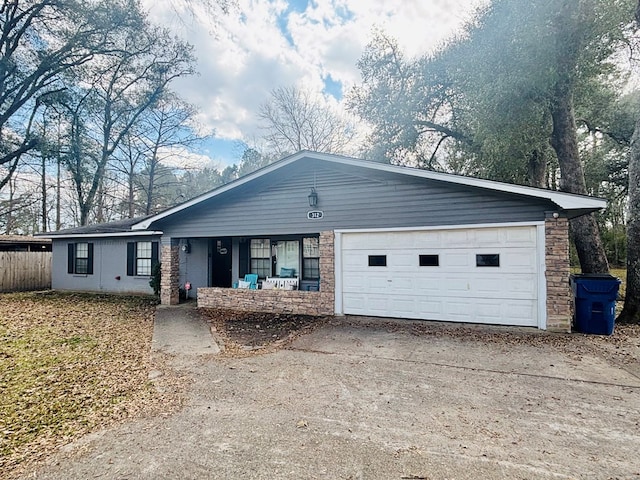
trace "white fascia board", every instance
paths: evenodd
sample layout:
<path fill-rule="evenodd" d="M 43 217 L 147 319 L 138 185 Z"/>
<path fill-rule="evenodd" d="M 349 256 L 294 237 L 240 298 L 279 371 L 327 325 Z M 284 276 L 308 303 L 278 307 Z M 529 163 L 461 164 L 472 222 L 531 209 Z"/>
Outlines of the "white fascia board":
<path fill-rule="evenodd" d="M 132 230 L 146 230 L 152 223 L 240 186 L 306 157 L 324 161 L 398 174 L 475 187 L 497 191 L 550 200 L 560 208 L 568 210 L 577 209 L 598 210 L 606 207 L 606 200 L 594 197 L 566 193 L 475 178 L 451 174 L 429 171 L 416 168 L 391 165 L 377 162 L 332 154 L 302 151 L 273 163 L 226 185 L 169 209 L 132 226 Z"/>
<path fill-rule="evenodd" d="M 78 234 L 64 234 L 58 235 L 54 234 L 48 235 L 40 235 L 44 238 L 49 238 L 53 240 L 57 239 L 80 238 L 100 238 L 123 237 L 153 236 L 160 236 L 164 233 L 161 231 L 131 231 L 127 232 L 102 233 L 98 233 L 90 234 L 92 233 Z"/>

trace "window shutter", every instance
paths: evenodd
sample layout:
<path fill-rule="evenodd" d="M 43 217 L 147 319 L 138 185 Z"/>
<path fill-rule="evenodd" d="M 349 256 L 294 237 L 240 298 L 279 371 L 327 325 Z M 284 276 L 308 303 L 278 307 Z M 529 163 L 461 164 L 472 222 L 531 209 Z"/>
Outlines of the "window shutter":
<path fill-rule="evenodd" d="M 136 242 L 127 242 L 127 276 L 133 276 L 135 272 L 134 269 L 135 260 L 136 246 Z"/>
<path fill-rule="evenodd" d="M 250 250 L 250 241 L 243 242 L 245 243 L 240 243 L 239 258 L 239 274 L 240 278 L 244 278 L 245 274 L 249 273 L 249 264 L 250 260 L 249 256 Z"/>
<path fill-rule="evenodd" d="M 88 243 L 88 249 L 87 274 L 93 274 L 93 266 L 94 248 L 94 244 L 92 243 Z"/>
<path fill-rule="evenodd" d="M 73 243 L 69 243 L 68 246 L 68 272 L 69 274 L 73 274 L 75 269 L 75 244 Z"/>
<path fill-rule="evenodd" d="M 151 261 L 152 269 L 153 271 L 153 266 L 159 263 L 159 243 L 157 242 L 152 242 L 152 246 Z"/>

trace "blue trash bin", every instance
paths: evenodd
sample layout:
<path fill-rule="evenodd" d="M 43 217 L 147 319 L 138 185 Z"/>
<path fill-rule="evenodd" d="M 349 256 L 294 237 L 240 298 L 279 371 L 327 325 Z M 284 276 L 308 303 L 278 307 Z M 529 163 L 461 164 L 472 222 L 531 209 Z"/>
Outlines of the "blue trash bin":
<path fill-rule="evenodd" d="M 590 334 L 611 335 L 614 329 L 615 313 L 615 305 L 621 280 L 610 275 L 602 274 L 578 274 L 570 276 L 570 281 L 575 301 L 575 307 L 574 326 L 578 332 Z"/>

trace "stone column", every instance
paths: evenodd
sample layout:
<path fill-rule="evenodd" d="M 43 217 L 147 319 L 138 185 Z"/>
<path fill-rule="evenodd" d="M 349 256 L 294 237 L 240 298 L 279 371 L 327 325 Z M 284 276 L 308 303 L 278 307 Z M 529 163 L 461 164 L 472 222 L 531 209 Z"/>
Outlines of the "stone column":
<path fill-rule="evenodd" d="M 320 260 L 319 258 L 320 270 L 320 295 L 322 306 L 322 314 L 333 314 L 335 311 L 335 252 L 334 246 L 335 236 L 333 231 L 320 232 L 319 240 Z"/>
<path fill-rule="evenodd" d="M 572 308 L 572 294 L 569 282 L 570 269 L 569 238 L 569 223 L 567 218 L 559 217 L 555 219 L 550 212 L 545 220 L 545 247 L 546 281 L 547 329 L 551 331 L 566 332 L 571 332 Z"/>
<path fill-rule="evenodd" d="M 162 244 L 161 251 L 161 304 L 166 305 L 177 305 L 179 302 L 179 245 L 174 245 L 172 241 L 170 244 Z"/>

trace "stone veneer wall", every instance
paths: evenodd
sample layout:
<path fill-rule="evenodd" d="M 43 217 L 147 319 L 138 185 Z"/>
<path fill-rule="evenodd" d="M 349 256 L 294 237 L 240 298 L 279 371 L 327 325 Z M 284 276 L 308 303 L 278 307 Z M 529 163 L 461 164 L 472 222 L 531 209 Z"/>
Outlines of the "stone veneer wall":
<path fill-rule="evenodd" d="M 179 302 L 179 246 L 162 245 L 161 252 L 161 304 L 166 305 L 177 305 Z"/>
<path fill-rule="evenodd" d="M 317 316 L 334 314 L 334 306 L 329 307 L 322 302 L 322 292 L 275 290 L 256 290 L 221 288 L 215 287 L 213 288 L 199 288 L 197 292 L 198 308 L 216 308 L 252 312 L 260 312 L 284 314 L 312 315 Z"/>
<path fill-rule="evenodd" d="M 320 288 L 318 292 L 306 291 L 271 290 L 257 290 L 218 288 L 199 288 L 197 292 L 198 307 L 211 308 L 218 308 L 243 311 L 255 311 L 273 313 L 285 313 L 320 316 L 335 314 L 335 277 L 334 254 L 334 235 L 332 231 L 320 232 L 319 246 L 320 252 Z"/>
<path fill-rule="evenodd" d="M 572 294 L 569 282 L 570 268 L 569 257 L 569 223 L 567 218 L 554 218 L 550 214 L 545 221 L 545 247 L 547 310 L 547 329 L 551 331 L 566 332 L 571 332 L 572 310 Z"/>

